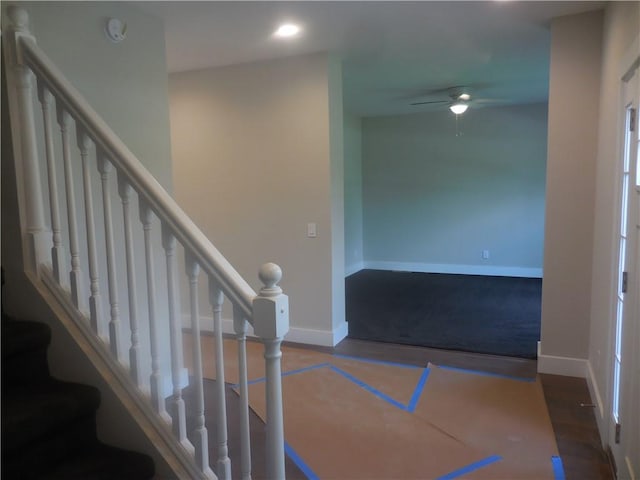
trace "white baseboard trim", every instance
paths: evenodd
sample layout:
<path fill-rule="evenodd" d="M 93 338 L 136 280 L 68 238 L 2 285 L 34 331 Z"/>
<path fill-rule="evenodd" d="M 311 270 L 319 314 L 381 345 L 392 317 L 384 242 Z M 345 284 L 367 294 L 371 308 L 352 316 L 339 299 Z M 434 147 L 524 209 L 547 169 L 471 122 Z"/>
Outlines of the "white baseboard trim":
<path fill-rule="evenodd" d="M 285 341 L 304 344 L 333 347 L 348 335 L 348 322 L 343 322 L 331 331 L 318 330 L 292 326 L 285 337 Z M 200 316 L 200 329 L 204 332 L 213 332 L 213 318 L 209 316 Z M 222 329 L 224 334 L 234 334 L 233 320 L 228 318 L 223 318 L 222 323 Z M 183 328 L 190 329 L 190 316 L 187 314 L 183 314 Z M 247 333 L 247 337 L 257 338 L 250 324 Z"/>
<path fill-rule="evenodd" d="M 566 376 L 585 378 L 587 378 L 587 360 L 569 357 L 564 357 L 539 354 L 538 357 L 538 364 L 537 369 L 538 373 L 552 374 Z"/>
<path fill-rule="evenodd" d="M 356 273 L 365 268 L 365 265 L 363 261 L 360 261 L 353 264 L 349 265 L 345 267 L 345 277 L 347 277 L 351 275 Z"/>
<path fill-rule="evenodd" d="M 332 347 L 346 337 L 348 332 L 348 326 L 347 322 L 342 322 L 342 324 L 331 331 L 323 331 L 319 330 L 295 327 L 291 327 L 289 332 L 285 338 L 286 341 L 298 343 Z"/>
<path fill-rule="evenodd" d="M 333 345 L 330 346 L 334 346 L 336 345 L 345 338 L 347 337 L 348 333 L 348 323 L 344 320 L 340 325 L 333 329 Z"/>
<path fill-rule="evenodd" d="M 630 480 L 636 480 L 636 476 L 632 465 L 632 460 L 627 456 L 625 456 L 625 462 Z"/>
<path fill-rule="evenodd" d="M 591 362 L 587 361 L 587 378 L 586 378 L 588 387 L 592 400 L 596 404 L 597 420 L 598 426 L 600 427 L 604 425 L 605 414 L 604 413 L 604 405 L 598 384 L 595 377 L 595 374 L 591 365 Z"/>
<path fill-rule="evenodd" d="M 413 262 L 373 261 L 363 261 L 364 268 L 370 269 L 404 271 L 427 273 L 461 274 L 474 275 L 499 276 L 535 278 L 542 278 L 543 274 L 542 268 L 515 267 L 488 265 L 468 265 L 446 264 L 437 264 Z"/>

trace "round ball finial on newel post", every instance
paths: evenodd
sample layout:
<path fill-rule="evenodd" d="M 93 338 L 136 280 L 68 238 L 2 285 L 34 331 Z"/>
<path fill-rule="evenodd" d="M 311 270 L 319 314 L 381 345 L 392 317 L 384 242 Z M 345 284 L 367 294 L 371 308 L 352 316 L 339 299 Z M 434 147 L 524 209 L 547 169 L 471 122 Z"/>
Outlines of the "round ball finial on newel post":
<path fill-rule="evenodd" d="M 274 263 L 266 263 L 259 269 L 259 277 L 264 286 L 254 299 L 252 305 L 253 309 L 254 333 L 260 338 L 264 345 L 265 373 L 266 382 L 265 395 L 266 402 L 267 478 L 285 478 L 284 424 L 283 415 L 281 372 L 281 361 L 282 353 L 280 347 L 282 340 L 289 330 L 289 313 L 288 298 L 277 284 L 282 279 L 282 269 Z"/>
<path fill-rule="evenodd" d="M 260 294 L 264 296 L 275 296 L 282 293 L 282 289 L 277 285 L 282 277 L 282 270 L 277 264 L 269 262 L 262 265 L 258 273 L 259 278 L 264 286 L 260 289 Z"/>
<path fill-rule="evenodd" d="M 8 8 L 8 12 L 7 12 L 14 30 L 19 31 L 28 31 L 29 23 L 29 17 L 28 13 L 25 8 L 17 5 L 13 5 Z"/>

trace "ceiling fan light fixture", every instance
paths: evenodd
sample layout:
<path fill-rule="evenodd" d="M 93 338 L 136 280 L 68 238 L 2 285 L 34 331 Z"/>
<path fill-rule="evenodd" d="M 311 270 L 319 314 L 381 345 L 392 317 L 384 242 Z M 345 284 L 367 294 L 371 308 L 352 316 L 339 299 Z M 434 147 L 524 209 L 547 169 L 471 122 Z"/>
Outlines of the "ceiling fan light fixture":
<path fill-rule="evenodd" d="M 458 101 L 449 106 L 449 108 L 453 113 L 457 115 L 462 114 L 466 111 L 468 107 L 467 103 L 460 101 Z"/>

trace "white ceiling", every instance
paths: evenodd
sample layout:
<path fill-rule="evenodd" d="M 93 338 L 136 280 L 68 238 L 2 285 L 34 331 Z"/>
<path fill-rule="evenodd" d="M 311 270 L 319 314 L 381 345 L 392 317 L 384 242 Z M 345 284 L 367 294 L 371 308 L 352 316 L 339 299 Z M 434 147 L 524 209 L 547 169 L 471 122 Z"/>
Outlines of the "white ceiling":
<path fill-rule="evenodd" d="M 550 37 L 549 23 L 554 17 L 602 8 L 604 2 L 471 1 L 426 2 L 372 1 L 301 1 L 295 2 L 273 1 L 137 2 L 139 8 L 164 20 L 168 68 L 172 72 L 249 62 L 322 51 L 334 52 L 342 58 L 345 109 L 363 116 L 409 113 L 431 110 L 434 106 L 409 106 L 411 102 L 447 99 L 446 92 L 432 92 L 456 85 L 470 86 L 473 99 L 485 98 L 496 104 L 512 104 L 546 101 L 548 94 L 548 72 Z M 271 34 L 284 20 L 302 25 L 303 32 L 298 38 L 286 40 L 273 38 Z"/>

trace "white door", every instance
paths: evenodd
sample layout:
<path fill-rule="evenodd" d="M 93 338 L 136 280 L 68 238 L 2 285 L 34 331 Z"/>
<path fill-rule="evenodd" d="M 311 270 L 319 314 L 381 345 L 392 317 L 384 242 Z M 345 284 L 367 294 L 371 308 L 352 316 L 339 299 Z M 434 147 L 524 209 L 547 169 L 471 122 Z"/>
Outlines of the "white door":
<path fill-rule="evenodd" d="M 622 113 L 624 121 L 623 145 L 621 150 L 620 199 L 618 242 L 618 253 L 614 339 L 612 365 L 612 389 L 609 436 L 608 441 L 617 467 L 619 480 L 639 478 L 640 472 L 639 466 L 640 396 L 640 297 L 640 211 L 639 130 L 640 71 L 636 67 L 624 77 Z"/>

